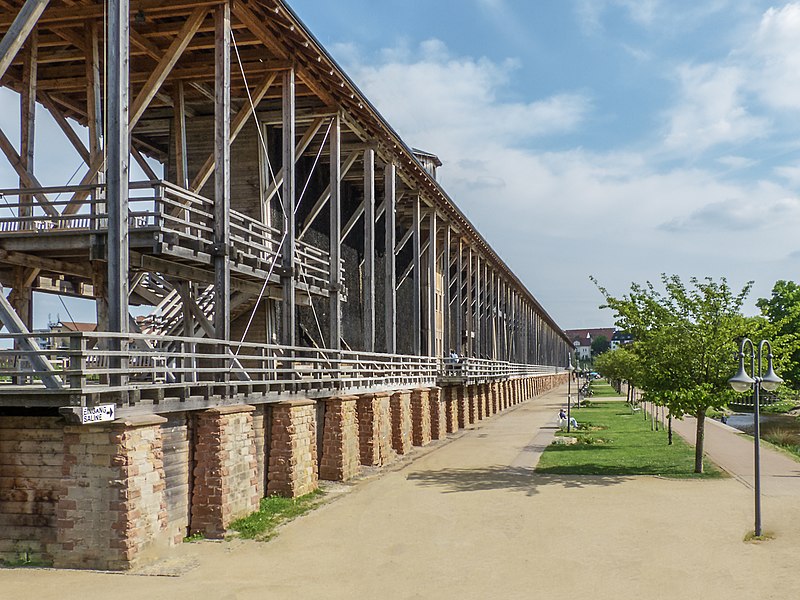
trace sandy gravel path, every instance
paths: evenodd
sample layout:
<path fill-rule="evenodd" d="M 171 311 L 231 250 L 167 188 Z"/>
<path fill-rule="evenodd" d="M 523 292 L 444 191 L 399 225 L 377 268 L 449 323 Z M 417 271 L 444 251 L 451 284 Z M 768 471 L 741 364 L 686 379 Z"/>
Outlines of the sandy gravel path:
<path fill-rule="evenodd" d="M 671 599 L 797 599 L 797 553 L 800 548 L 800 522 L 797 497 L 771 496 L 764 499 L 765 527 L 775 533 L 774 541 L 749 545 L 741 540 L 751 525 L 751 491 L 734 478 L 712 481 L 680 481 L 646 477 L 567 477 L 534 475 L 530 468 L 543 441 L 542 426 L 550 425 L 567 392 L 563 388 L 481 423 L 457 439 L 380 478 L 358 484 L 349 493 L 285 527 L 276 540 L 265 544 L 246 542 L 189 544 L 180 549 L 180 559 L 200 564 L 178 578 L 37 570 L 0 571 L 0 598 L 66 599 L 227 599 L 300 598 L 349 599 L 506 598 Z"/>

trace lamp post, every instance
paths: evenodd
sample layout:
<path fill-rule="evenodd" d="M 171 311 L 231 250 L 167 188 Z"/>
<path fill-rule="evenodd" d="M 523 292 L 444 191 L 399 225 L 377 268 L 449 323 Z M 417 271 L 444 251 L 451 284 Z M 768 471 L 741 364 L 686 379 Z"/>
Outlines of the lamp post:
<path fill-rule="evenodd" d="M 755 518 L 754 533 L 756 537 L 762 536 L 761 523 L 760 457 L 760 390 L 763 386 L 766 391 L 774 391 L 783 381 L 775 372 L 773 368 L 773 357 L 771 343 L 766 340 L 761 340 L 756 353 L 755 344 L 748 338 L 744 338 L 741 343 L 738 355 L 739 361 L 739 368 L 737 373 L 727 381 L 736 392 L 746 392 L 751 389 L 753 390 L 754 405 L 754 474 Z M 752 377 L 746 371 L 744 362 L 746 345 L 750 348 L 750 362 Z M 767 372 L 762 374 L 762 354 L 764 346 L 768 347 L 767 362 Z"/>
<path fill-rule="evenodd" d="M 573 373 L 575 369 L 571 361 L 571 353 L 568 353 L 568 364 L 566 368 L 568 375 L 568 399 L 567 422 L 567 432 L 569 433 L 571 430 L 571 382 Z"/>

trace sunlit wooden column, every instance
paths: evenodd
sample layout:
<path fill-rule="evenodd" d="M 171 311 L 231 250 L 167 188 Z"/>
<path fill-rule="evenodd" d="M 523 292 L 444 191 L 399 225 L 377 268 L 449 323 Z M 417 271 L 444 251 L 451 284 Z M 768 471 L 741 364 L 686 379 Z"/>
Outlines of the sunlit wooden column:
<path fill-rule="evenodd" d="M 451 296 L 451 262 L 450 258 L 451 248 L 451 228 L 449 223 L 445 222 L 444 227 L 444 235 L 442 255 L 443 279 L 443 345 L 442 352 L 446 357 L 453 347 L 451 325 L 452 321 L 451 314 L 452 309 Z"/>
<path fill-rule="evenodd" d="M 364 351 L 373 352 L 375 348 L 375 150 L 368 147 L 363 153 L 364 215 L 364 262 L 362 288 L 363 321 L 362 325 Z"/>
<path fill-rule="evenodd" d="M 421 223 L 421 214 L 420 199 L 418 195 L 413 198 L 412 214 L 413 213 L 412 235 L 413 255 L 413 285 L 412 308 L 412 318 L 413 336 L 412 351 L 414 355 L 421 355 L 422 351 L 422 333 L 421 310 L 422 282 L 421 255 L 421 237 L 420 233 Z"/>
<path fill-rule="evenodd" d="M 483 285 L 484 285 L 482 269 L 483 267 L 480 255 L 476 253 L 475 257 L 476 261 L 475 270 L 475 306 L 474 323 L 473 327 L 475 334 L 475 340 L 474 345 L 475 356 L 479 358 L 483 358 L 483 337 L 482 333 L 483 317 Z"/>
<path fill-rule="evenodd" d="M 231 243 L 230 228 L 230 115 L 231 111 L 230 88 L 230 46 L 231 32 L 230 7 L 227 2 L 216 8 L 214 15 L 215 27 L 215 78 L 214 151 L 215 159 L 214 182 L 214 284 L 214 333 L 216 338 L 222 340 L 230 340 L 230 247 Z"/>
<path fill-rule="evenodd" d="M 390 163 L 385 165 L 384 177 L 385 229 L 385 245 L 384 250 L 385 272 L 384 283 L 385 295 L 384 299 L 385 309 L 384 327 L 385 327 L 386 352 L 390 354 L 396 353 L 397 323 L 396 278 L 395 246 L 396 242 L 396 168 L 394 164 Z"/>
<path fill-rule="evenodd" d="M 283 228 L 284 238 L 282 252 L 282 268 L 281 277 L 283 305 L 281 311 L 282 318 L 281 343 L 288 346 L 294 346 L 296 325 L 295 306 L 295 267 L 295 221 L 294 214 L 296 202 L 295 175 L 295 72 L 293 67 L 283 73 L 282 100 L 282 108 L 283 130 L 282 134 L 284 179 L 282 184 L 283 216 Z"/>
<path fill-rule="evenodd" d="M 129 168 L 129 0 L 109 0 L 107 8 L 107 88 L 106 148 L 107 152 L 106 172 L 108 215 L 107 254 L 108 316 L 108 327 L 111 332 L 127 334 L 129 325 L 128 309 L 129 239 L 128 232 Z M 111 346 L 113 350 L 124 350 L 117 338 Z M 114 367 L 125 367 L 117 357 L 112 361 Z"/>
<path fill-rule="evenodd" d="M 329 279 L 329 334 L 328 347 L 338 351 L 341 347 L 341 291 L 342 287 L 340 266 L 341 256 L 341 182 L 342 178 L 341 165 L 341 119 L 339 113 L 332 120 L 330 136 L 330 162 L 329 237 L 330 270 Z"/>
<path fill-rule="evenodd" d="M 456 277 L 455 320 L 454 324 L 455 334 L 455 351 L 461 356 L 464 352 L 462 337 L 463 333 L 463 316 L 464 312 L 463 301 L 463 286 L 464 282 L 463 271 L 463 242 L 460 234 L 457 241 L 456 270 Z"/>
<path fill-rule="evenodd" d="M 437 271 L 437 233 L 438 225 L 436 212 L 435 208 L 431 208 L 429 219 L 429 237 L 427 269 L 428 291 L 428 312 L 427 316 L 428 322 L 428 333 L 427 354 L 430 356 L 436 356 L 436 326 L 437 322 L 436 297 Z"/>
<path fill-rule="evenodd" d="M 467 273 L 466 290 L 467 294 L 466 303 L 466 329 L 468 334 L 465 352 L 468 356 L 476 356 L 474 341 L 474 304 L 475 300 L 474 289 L 474 254 L 471 246 L 467 246 Z"/>

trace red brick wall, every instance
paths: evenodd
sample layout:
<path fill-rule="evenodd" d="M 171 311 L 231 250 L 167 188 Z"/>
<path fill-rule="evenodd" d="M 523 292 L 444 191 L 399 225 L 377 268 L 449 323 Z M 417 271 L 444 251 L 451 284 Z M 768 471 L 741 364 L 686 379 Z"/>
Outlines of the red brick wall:
<path fill-rule="evenodd" d="M 309 400 L 295 400 L 272 405 L 272 426 L 267 495 L 276 494 L 289 497 L 297 497 L 305 495 L 317 489 L 318 485 L 316 434 L 316 403 Z"/>
<path fill-rule="evenodd" d="M 411 392 L 407 390 L 393 393 L 390 399 L 392 442 L 392 446 L 396 453 L 400 455 L 405 454 L 411 450 L 412 442 L 412 426 L 410 400 Z"/>
<path fill-rule="evenodd" d="M 380 394 L 368 394 L 360 396 L 357 401 L 357 413 L 361 464 L 368 466 L 379 466 L 387 464 L 397 457 L 392 446 L 392 426 L 390 408 L 390 396 L 387 392 Z"/>
<path fill-rule="evenodd" d="M 429 444 L 431 440 L 431 412 L 429 400 L 429 388 L 419 388 L 413 390 L 411 394 L 411 401 L 412 443 L 415 446 L 423 446 Z"/>
<path fill-rule="evenodd" d="M 357 418 L 357 396 L 343 396 L 326 399 L 326 406 L 323 436 L 323 451 L 319 471 L 320 479 L 339 481 L 345 481 L 357 475 L 360 467 L 359 438 L 359 426 Z"/>
<path fill-rule="evenodd" d="M 429 389 L 429 403 L 431 419 L 431 440 L 439 440 L 446 437 L 446 403 L 443 397 L 443 388 L 434 387 Z"/>

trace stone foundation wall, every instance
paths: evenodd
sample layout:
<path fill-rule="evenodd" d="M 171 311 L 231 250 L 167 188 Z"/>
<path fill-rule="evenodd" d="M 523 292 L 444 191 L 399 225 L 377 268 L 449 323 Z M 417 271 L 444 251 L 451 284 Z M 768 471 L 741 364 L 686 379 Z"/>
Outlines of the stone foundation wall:
<path fill-rule="evenodd" d="M 391 395 L 390 402 L 392 433 L 392 446 L 396 453 L 400 455 L 406 454 L 411 450 L 412 442 L 412 424 L 410 400 L 411 391 L 400 391 Z"/>
<path fill-rule="evenodd" d="M 157 415 L 105 425 L 65 427 L 63 465 L 64 491 L 57 504 L 57 539 L 53 565 L 59 568 L 88 568 L 118 570 L 134 567 L 148 548 L 160 542 L 167 544 L 167 515 L 160 425 L 167 420 Z"/>
<path fill-rule="evenodd" d="M 64 423 L 60 417 L 0 417 L 0 561 L 15 562 L 26 560 L 52 562 L 56 536 L 56 507 L 63 490 L 62 470 L 64 438 Z"/>
<path fill-rule="evenodd" d="M 428 388 L 419 388 L 413 390 L 410 397 L 412 442 L 413 446 L 425 446 L 431 442 L 431 426 L 432 420 Z"/>
<path fill-rule="evenodd" d="M 458 414 L 458 392 L 456 386 L 448 386 L 441 389 L 444 396 L 445 414 L 445 433 L 453 433 L 458 430 L 459 425 Z"/>
<path fill-rule="evenodd" d="M 323 450 L 319 470 L 319 477 L 326 480 L 343 481 L 349 480 L 357 475 L 360 467 L 359 430 L 359 423 L 357 417 L 357 396 L 342 396 L 324 400 L 326 404 L 325 419 L 323 435 Z"/>
<path fill-rule="evenodd" d="M 194 485 L 192 499 L 192 517 L 191 528 L 193 532 L 201 532 L 209 538 L 222 538 L 233 520 L 245 516 L 258 509 L 260 499 L 253 414 L 255 407 L 247 405 L 239 405 L 211 409 L 197 413 L 197 440 L 195 454 Z"/>
<path fill-rule="evenodd" d="M 296 400 L 274 404 L 272 408 L 272 423 L 268 478 L 267 495 L 275 494 L 288 497 L 300 497 L 318 489 L 317 449 L 316 444 L 316 402 L 309 400 Z"/>
<path fill-rule="evenodd" d="M 446 437 L 446 403 L 443 397 L 443 388 L 435 387 L 429 389 L 429 407 L 431 419 L 431 440 L 439 440 Z"/>
<path fill-rule="evenodd" d="M 396 454 L 392 446 L 392 424 L 390 406 L 390 396 L 387 392 L 380 394 L 368 394 L 357 397 L 357 416 L 359 435 L 360 461 L 362 465 L 371 466 L 381 466 L 387 464 L 396 458 Z"/>

